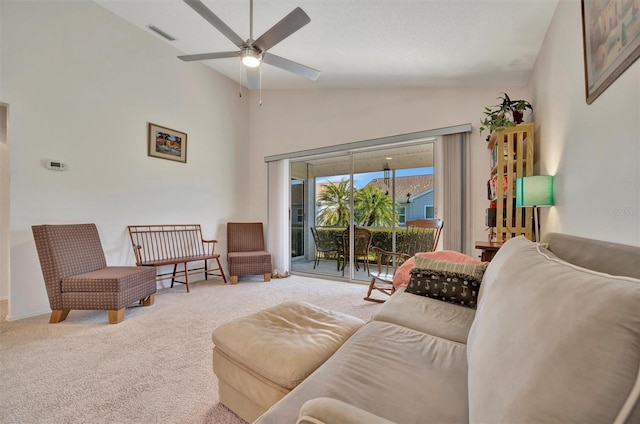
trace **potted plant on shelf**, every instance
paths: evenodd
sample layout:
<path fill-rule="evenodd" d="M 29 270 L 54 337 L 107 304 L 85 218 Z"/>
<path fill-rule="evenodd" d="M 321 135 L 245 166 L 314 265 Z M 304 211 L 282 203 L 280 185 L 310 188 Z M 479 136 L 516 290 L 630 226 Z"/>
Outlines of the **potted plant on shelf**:
<path fill-rule="evenodd" d="M 498 97 L 499 100 L 502 100 L 500 104 L 490 107 L 485 107 L 484 114 L 487 116 L 481 121 L 480 134 L 488 129 L 489 133 L 485 140 L 489 141 L 493 132 L 517 125 L 522 122 L 525 110 L 528 109 L 532 112 L 532 106 L 527 100 L 512 100 L 505 92 L 502 97 Z"/>

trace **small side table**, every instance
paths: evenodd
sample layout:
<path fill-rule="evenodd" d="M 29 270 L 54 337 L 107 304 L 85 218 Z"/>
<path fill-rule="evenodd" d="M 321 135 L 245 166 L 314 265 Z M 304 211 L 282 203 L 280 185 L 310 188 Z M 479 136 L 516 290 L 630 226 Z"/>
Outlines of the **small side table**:
<path fill-rule="evenodd" d="M 481 256 L 481 260 L 485 262 L 490 262 L 493 258 L 502 245 L 504 243 L 500 242 L 475 241 L 475 248 L 482 251 Z"/>

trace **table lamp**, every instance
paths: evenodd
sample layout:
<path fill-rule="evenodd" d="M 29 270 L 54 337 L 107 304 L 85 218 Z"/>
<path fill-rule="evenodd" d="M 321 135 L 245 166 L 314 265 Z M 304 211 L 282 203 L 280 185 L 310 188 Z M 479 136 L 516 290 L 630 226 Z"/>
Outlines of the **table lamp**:
<path fill-rule="evenodd" d="M 554 205 L 554 189 L 553 176 L 542 175 L 537 176 L 521 177 L 516 179 L 516 207 L 533 207 L 534 217 L 534 241 L 539 241 L 538 207 L 548 207 Z"/>

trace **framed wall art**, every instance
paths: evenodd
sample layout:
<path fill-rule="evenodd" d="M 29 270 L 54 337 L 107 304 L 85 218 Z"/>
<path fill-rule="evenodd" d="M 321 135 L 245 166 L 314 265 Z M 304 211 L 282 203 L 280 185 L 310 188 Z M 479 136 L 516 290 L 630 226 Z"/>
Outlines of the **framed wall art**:
<path fill-rule="evenodd" d="M 148 125 L 148 156 L 171 160 L 186 163 L 187 155 L 187 133 L 150 123 Z"/>
<path fill-rule="evenodd" d="M 586 101 L 589 105 L 612 84 L 640 55 L 640 0 L 582 0 L 582 19 L 586 96 Z"/>

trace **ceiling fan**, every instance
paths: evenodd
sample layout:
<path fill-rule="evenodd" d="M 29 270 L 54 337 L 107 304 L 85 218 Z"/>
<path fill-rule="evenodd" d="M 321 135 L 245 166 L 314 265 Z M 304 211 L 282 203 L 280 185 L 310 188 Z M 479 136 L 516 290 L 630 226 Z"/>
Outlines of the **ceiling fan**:
<path fill-rule="evenodd" d="M 199 0 L 183 0 L 187 4 L 238 47 L 239 51 L 216 52 L 177 56 L 184 61 L 193 61 L 234 57 L 240 57 L 247 70 L 247 81 L 249 89 L 260 88 L 260 79 L 259 66 L 263 62 L 306 78 L 313 81 L 317 80 L 320 75 L 319 71 L 284 58 L 267 52 L 271 48 L 310 22 L 309 17 L 299 6 L 273 26 L 257 39 L 253 40 L 253 0 L 250 0 L 250 37 L 245 41 L 241 38 L 219 18 Z"/>

